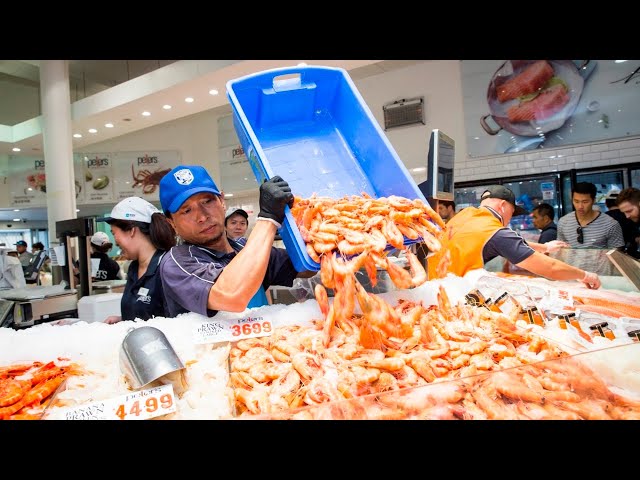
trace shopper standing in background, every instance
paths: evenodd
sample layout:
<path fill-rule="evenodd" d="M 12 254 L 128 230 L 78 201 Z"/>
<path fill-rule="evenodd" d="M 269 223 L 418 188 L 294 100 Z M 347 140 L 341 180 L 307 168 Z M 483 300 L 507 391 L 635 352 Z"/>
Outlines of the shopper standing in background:
<path fill-rule="evenodd" d="M 605 204 L 607 208 L 606 214 L 610 216 L 617 221 L 621 226 L 625 244 L 624 251 L 629 254 L 635 257 L 639 256 L 638 247 L 635 237 L 639 235 L 638 230 L 638 226 L 633 219 L 627 218 L 625 214 L 620 209 L 617 203 L 620 192 L 619 190 L 611 190 L 605 199 Z M 629 193 L 636 189 L 625 189 L 628 191 L 624 194 L 633 203 L 633 196 Z"/>
<path fill-rule="evenodd" d="M 557 227 L 558 232 L 557 239 L 566 242 L 573 248 L 619 248 L 625 246 L 621 225 L 610 216 L 593 209 L 597 192 L 596 186 L 589 182 L 577 182 L 572 191 L 572 200 L 574 211 L 567 214 L 559 219 Z"/>
<path fill-rule="evenodd" d="M 16 250 L 18 253 L 18 258 L 23 268 L 24 269 L 29 266 L 30 262 L 34 255 L 31 252 L 27 251 L 27 242 L 21 240 L 16 243 Z"/>
<path fill-rule="evenodd" d="M 625 215 L 625 219 L 629 222 L 629 229 L 628 233 L 629 239 L 625 238 L 625 252 L 636 258 L 640 258 L 640 189 L 632 187 L 621 190 L 617 197 L 616 202 L 620 212 Z"/>
<path fill-rule="evenodd" d="M 164 295 L 159 268 L 160 261 L 168 250 L 176 244 L 175 231 L 164 215 L 151 203 L 139 197 L 134 196 L 122 200 L 114 207 L 106 221 L 111 227 L 111 231 L 125 258 L 131 261 L 127 274 L 127 280 L 121 301 L 121 316 L 109 316 L 103 323 L 113 324 L 122 320 L 149 319 L 155 317 L 166 317 Z"/>
<path fill-rule="evenodd" d="M 445 223 L 446 223 L 457 214 L 455 210 L 456 206 L 454 201 L 444 200 L 438 200 L 438 213 Z"/>
<path fill-rule="evenodd" d="M 532 216 L 534 227 L 542 231 L 537 242 L 543 244 L 557 239 L 557 227 L 554 221 L 555 212 L 553 207 L 547 203 L 540 203 L 533 208 L 532 212 Z"/>

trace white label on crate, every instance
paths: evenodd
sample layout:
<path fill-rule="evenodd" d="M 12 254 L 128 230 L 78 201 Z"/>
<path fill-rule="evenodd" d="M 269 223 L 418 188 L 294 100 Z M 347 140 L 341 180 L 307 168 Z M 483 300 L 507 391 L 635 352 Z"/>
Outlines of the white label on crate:
<path fill-rule="evenodd" d="M 249 316 L 232 319 L 225 319 L 212 322 L 205 322 L 195 327 L 193 334 L 193 341 L 198 344 L 209 343 L 216 343 L 226 341 L 237 341 L 246 338 L 252 338 L 272 335 L 273 327 L 271 320 L 266 319 L 261 316 Z"/>
<path fill-rule="evenodd" d="M 73 420 L 144 420 L 172 413 L 176 411 L 175 399 L 172 384 L 167 384 L 113 398 L 76 407 L 64 408 L 46 417 L 50 419 Z"/>

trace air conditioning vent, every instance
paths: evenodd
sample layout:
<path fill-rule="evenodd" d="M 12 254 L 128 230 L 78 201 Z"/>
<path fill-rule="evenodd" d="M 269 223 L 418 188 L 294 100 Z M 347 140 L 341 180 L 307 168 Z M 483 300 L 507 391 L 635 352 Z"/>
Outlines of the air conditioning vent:
<path fill-rule="evenodd" d="M 398 100 L 387 104 L 383 106 L 385 130 L 397 127 L 415 124 L 419 123 L 425 126 L 424 113 L 424 97 L 417 97 L 415 98 Z"/>

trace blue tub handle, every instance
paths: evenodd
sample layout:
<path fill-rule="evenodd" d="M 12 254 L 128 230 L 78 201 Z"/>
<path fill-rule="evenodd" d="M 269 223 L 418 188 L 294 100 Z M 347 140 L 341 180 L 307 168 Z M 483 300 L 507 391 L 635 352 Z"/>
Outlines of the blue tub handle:
<path fill-rule="evenodd" d="M 295 73 L 293 74 L 287 74 L 279 75 L 273 78 L 273 90 L 276 92 L 295 90 L 302 88 L 301 76 L 302 77 L 301 73 Z M 292 76 L 289 75 L 296 75 Z"/>

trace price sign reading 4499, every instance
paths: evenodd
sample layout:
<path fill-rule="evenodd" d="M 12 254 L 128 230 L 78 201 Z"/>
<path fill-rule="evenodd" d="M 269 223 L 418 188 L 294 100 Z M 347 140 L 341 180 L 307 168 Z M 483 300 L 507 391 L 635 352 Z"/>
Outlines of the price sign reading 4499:
<path fill-rule="evenodd" d="M 140 391 L 126 396 L 121 397 L 120 402 L 115 402 L 115 416 L 122 420 L 138 420 L 147 419 L 175 412 L 176 408 L 172 385 L 169 384 Z"/>
<path fill-rule="evenodd" d="M 233 341 L 245 338 L 259 337 L 271 335 L 272 331 L 272 324 L 270 320 L 266 320 L 262 317 L 245 317 L 237 320 L 237 323 L 229 325 L 229 327 Z"/>

